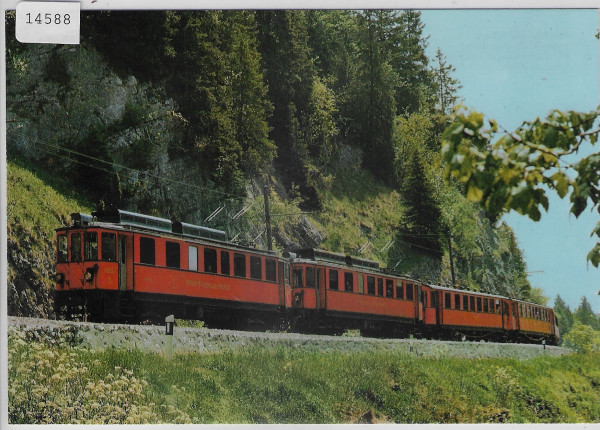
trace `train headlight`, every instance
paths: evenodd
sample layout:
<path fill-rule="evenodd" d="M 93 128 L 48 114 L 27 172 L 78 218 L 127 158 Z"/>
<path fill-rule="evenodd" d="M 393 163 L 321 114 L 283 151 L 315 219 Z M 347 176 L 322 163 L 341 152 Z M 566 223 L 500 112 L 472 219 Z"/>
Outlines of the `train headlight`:
<path fill-rule="evenodd" d="M 95 265 L 94 267 L 86 269 L 86 271 L 84 275 L 84 278 L 86 282 L 92 282 L 94 278 L 97 268 Z"/>

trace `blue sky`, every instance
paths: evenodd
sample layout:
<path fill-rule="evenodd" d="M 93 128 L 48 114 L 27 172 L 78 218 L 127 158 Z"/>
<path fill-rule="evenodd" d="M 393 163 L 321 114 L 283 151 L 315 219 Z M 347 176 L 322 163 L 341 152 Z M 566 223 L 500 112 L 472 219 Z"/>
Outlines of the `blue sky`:
<path fill-rule="evenodd" d="M 590 111 L 600 105 L 600 92 L 599 41 L 594 37 L 600 24 L 598 10 L 431 10 L 422 12 L 422 20 L 425 25 L 424 33 L 430 35 L 428 51 L 430 59 L 439 47 L 456 70 L 453 76 L 459 79 L 463 87 L 460 92 L 465 107 L 477 110 L 498 121 L 500 125 L 509 130 L 515 129 L 524 121 L 546 116 L 552 109 Z M 573 310 L 585 294 L 596 312 L 600 312 L 600 270 L 586 263 L 585 255 L 595 244 L 590 234 L 600 217 L 597 213 L 586 212 L 577 219 L 569 215 L 569 202 L 549 193 L 550 205 L 548 213 L 544 213 L 540 222 L 534 222 L 513 212 L 503 218 L 515 231 L 521 248 L 524 252 L 528 269 L 531 273 L 529 278 L 532 285 L 541 287 L 552 302 L 558 293 Z"/>

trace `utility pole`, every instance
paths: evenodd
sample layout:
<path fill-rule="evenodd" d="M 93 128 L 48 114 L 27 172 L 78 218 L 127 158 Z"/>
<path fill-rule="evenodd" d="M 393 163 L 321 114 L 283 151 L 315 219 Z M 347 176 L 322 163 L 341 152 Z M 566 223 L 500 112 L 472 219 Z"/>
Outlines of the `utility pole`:
<path fill-rule="evenodd" d="M 264 184 L 263 190 L 264 198 L 265 212 L 265 216 L 267 235 L 267 247 L 268 251 L 272 251 L 272 244 L 271 221 L 269 203 L 270 186 Z"/>
<path fill-rule="evenodd" d="M 452 281 L 452 286 L 454 287 L 456 286 L 455 275 L 453 260 L 452 250 L 451 239 L 451 234 L 449 228 L 447 233 L 448 243 L 448 247 L 449 253 L 450 265 Z"/>

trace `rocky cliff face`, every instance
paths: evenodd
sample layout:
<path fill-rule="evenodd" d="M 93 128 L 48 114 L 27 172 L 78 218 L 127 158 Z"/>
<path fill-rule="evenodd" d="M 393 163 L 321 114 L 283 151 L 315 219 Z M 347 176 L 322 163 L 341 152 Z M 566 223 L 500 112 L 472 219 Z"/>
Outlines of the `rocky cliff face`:
<path fill-rule="evenodd" d="M 7 243 L 8 275 L 7 293 L 8 315 L 50 318 L 54 317 L 53 306 L 53 301 L 55 285 L 51 278 L 55 271 L 54 237 L 48 237 L 46 232 L 39 232 L 41 239 L 34 242 L 30 234 L 20 226 L 13 227 L 9 226 Z"/>

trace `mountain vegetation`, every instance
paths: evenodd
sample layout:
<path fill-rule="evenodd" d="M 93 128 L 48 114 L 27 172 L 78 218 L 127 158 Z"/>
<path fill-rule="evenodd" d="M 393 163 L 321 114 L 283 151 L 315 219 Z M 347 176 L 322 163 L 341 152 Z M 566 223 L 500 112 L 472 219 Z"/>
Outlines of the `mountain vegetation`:
<path fill-rule="evenodd" d="M 67 212 L 114 207 L 225 229 L 231 239 L 265 245 L 262 186 L 269 186 L 276 245 L 279 250 L 310 246 L 370 258 L 424 281 L 528 299 L 541 300 L 527 280 L 525 263 L 512 229 L 472 201 L 473 190 L 464 197 L 464 183 L 444 181 L 444 170 L 449 161 L 439 153 L 441 135 L 451 123 L 452 106 L 459 100 L 460 83 L 451 76 L 454 70 L 439 49 L 433 59 L 426 56 L 427 36 L 418 11 L 365 10 L 263 11 L 90 12 L 82 14 L 81 45 L 75 46 L 21 44 L 7 37 L 7 152 L 10 175 L 21 175 L 33 187 L 78 197 L 65 208 L 48 207 L 47 195 L 22 192 L 9 180 L 9 244 L 22 259 L 31 263 L 30 251 L 17 251 L 23 217 L 17 215 L 22 208 L 35 206 L 57 222 L 41 226 L 46 242 L 42 253 L 51 267 L 54 260 L 53 229 L 68 223 Z M 15 281 L 17 269 L 11 264 L 9 285 L 20 298 L 30 288 L 53 288 L 48 275 L 39 287 Z M 35 314 L 31 306 L 8 307 L 18 314 Z M 14 34 L 14 15 L 6 18 L 7 34 Z M 49 306 L 41 314 L 52 314 Z"/>
<path fill-rule="evenodd" d="M 584 295 L 581 300 L 579 306 L 572 312 L 570 308 L 558 294 L 554 302 L 554 312 L 558 319 L 558 324 L 561 335 L 561 344 L 577 351 L 582 352 L 595 352 L 600 351 L 600 317 L 594 313 L 588 300 Z"/>

